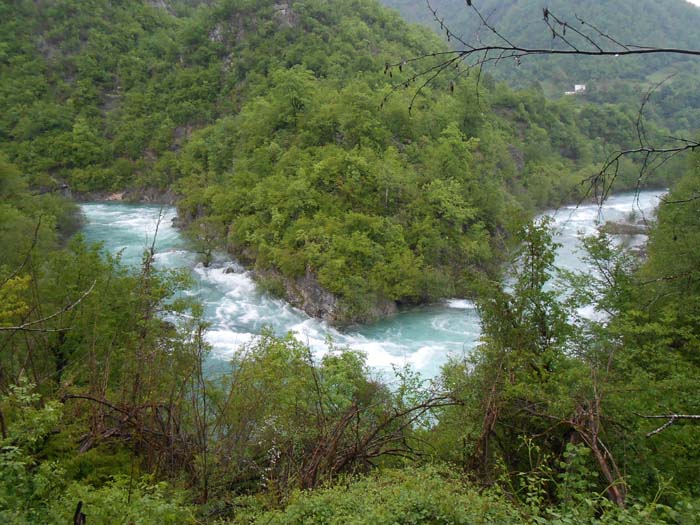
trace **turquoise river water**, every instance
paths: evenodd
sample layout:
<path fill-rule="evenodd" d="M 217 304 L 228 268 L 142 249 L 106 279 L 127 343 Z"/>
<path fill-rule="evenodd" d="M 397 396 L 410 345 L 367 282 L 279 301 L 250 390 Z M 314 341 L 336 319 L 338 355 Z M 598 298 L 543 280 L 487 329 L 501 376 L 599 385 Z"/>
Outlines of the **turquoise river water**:
<path fill-rule="evenodd" d="M 157 264 L 165 268 L 189 268 L 195 278 L 195 286 L 184 293 L 194 296 L 204 304 L 206 320 L 212 324 L 207 337 L 212 346 L 214 358 L 225 359 L 251 340 L 267 325 L 280 335 L 291 332 L 320 355 L 326 350 L 329 336 L 338 345 L 344 345 L 366 352 L 368 365 L 381 371 L 390 370 L 393 365 L 409 364 L 428 377 L 434 376 L 450 356 L 462 356 L 478 343 L 480 328 L 478 315 L 471 301 L 454 297 L 439 304 L 407 310 L 374 324 L 341 331 L 311 317 L 283 301 L 260 292 L 248 273 L 234 261 L 222 255 L 208 268 L 197 262 L 197 256 L 188 247 L 188 243 L 171 222 L 177 216 L 174 208 L 165 206 L 156 241 Z M 595 205 L 569 206 L 547 213 L 553 218 L 557 241 L 562 245 L 558 253 L 557 263 L 560 267 L 572 270 L 586 269 L 579 254 L 580 234 L 592 234 L 601 222 L 651 218 L 659 201 L 660 191 L 645 191 L 638 195 L 622 194 L 610 197 L 602 208 Z M 152 205 L 113 203 L 83 203 L 81 207 L 86 220 L 83 232 L 88 240 L 103 243 L 104 249 L 112 253 L 121 252 L 124 263 L 138 265 L 144 250 L 151 244 L 161 207 Z M 645 243 L 645 235 L 624 238 L 627 244 L 638 245 Z"/>

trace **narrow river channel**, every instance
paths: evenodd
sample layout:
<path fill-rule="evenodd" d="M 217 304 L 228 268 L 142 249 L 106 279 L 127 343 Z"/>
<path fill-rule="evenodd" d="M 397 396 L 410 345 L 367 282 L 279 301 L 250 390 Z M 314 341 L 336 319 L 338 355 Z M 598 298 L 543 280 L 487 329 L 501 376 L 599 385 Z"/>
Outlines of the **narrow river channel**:
<path fill-rule="evenodd" d="M 345 345 L 366 352 L 368 364 L 380 370 L 388 370 L 393 365 L 410 364 L 427 377 L 434 376 L 450 356 L 469 352 L 478 341 L 480 329 L 478 316 L 473 304 L 466 300 L 456 298 L 440 304 L 407 310 L 375 324 L 343 331 L 339 331 L 280 300 L 260 292 L 248 273 L 238 265 L 222 256 L 210 268 L 204 268 L 177 229 L 171 225 L 176 213 L 174 208 L 166 206 L 157 237 L 157 263 L 164 268 L 190 268 L 195 278 L 195 286 L 184 293 L 194 296 L 204 304 L 206 320 L 212 324 L 208 334 L 215 358 L 224 359 L 258 334 L 267 325 L 280 336 L 290 331 L 320 354 L 326 349 L 329 336 L 338 345 Z M 579 256 L 580 234 L 591 234 L 604 221 L 651 219 L 659 201 L 660 191 L 645 191 L 638 194 L 621 194 L 610 197 L 602 208 L 594 205 L 569 206 L 547 213 L 553 218 L 558 242 L 562 245 L 558 253 L 557 265 L 570 270 L 581 270 L 586 268 Z M 121 252 L 123 263 L 137 265 L 145 248 L 151 244 L 161 206 L 112 203 L 83 203 L 81 207 L 86 220 L 83 232 L 89 241 L 103 243 L 104 249 L 112 253 Z M 627 243 L 639 245 L 645 243 L 645 235 L 624 238 Z"/>

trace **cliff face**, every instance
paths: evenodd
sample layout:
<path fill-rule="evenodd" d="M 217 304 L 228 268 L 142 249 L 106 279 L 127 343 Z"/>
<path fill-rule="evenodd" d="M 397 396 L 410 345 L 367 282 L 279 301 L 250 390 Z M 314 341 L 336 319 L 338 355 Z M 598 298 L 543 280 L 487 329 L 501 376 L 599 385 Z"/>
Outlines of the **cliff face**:
<path fill-rule="evenodd" d="M 289 278 L 273 270 L 254 271 L 254 276 L 258 281 L 268 284 L 274 281 L 275 285 L 266 287 L 271 288 L 273 292 L 284 297 L 290 304 L 304 311 L 311 316 L 325 321 L 335 326 L 349 326 L 347 325 L 369 323 L 397 313 L 398 309 L 396 302 L 385 299 L 376 299 L 368 302 L 368 306 L 362 310 L 352 309 L 340 298 L 323 287 L 311 270 L 307 269 L 305 275 L 295 278 Z"/>
<path fill-rule="evenodd" d="M 313 274 L 308 269 L 305 275 L 294 280 L 286 279 L 285 284 L 287 299 L 294 305 L 304 310 L 310 315 L 314 317 L 321 318 L 332 323 L 337 321 L 339 316 L 339 302 L 337 297 L 322 287 Z"/>

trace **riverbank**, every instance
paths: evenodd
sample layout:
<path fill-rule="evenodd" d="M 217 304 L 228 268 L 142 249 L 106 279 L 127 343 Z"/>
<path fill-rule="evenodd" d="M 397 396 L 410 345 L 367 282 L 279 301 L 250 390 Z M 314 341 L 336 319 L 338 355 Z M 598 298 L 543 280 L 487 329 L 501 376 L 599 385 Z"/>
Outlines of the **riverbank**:
<path fill-rule="evenodd" d="M 480 337 L 480 323 L 474 304 L 464 299 L 447 300 L 438 304 L 401 309 L 396 314 L 373 323 L 340 330 L 317 318 L 312 317 L 289 303 L 264 292 L 255 282 L 252 274 L 222 254 L 216 256 L 211 266 L 207 268 L 197 262 L 197 255 L 172 221 L 176 216 L 174 207 L 165 207 L 158 234 L 156 262 L 162 268 L 188 268 L 194 280 L 194 285 L 183 293 L 203 302 L 206 320 L 211 324 L 207 336 L 216 358 L 225 359 L 267 329 L 278 335 L 292 334 L 301 341 L 308 344 L 318 356 L 327 352 L 329 339 L 336 346 L 353 348 L 365 352 L 369 366 L 380 371 L 391 371 L 393 366 L 411 365 L 425 377 L 435 377 L 444 363 L 452 357 L 461 358 L 477 345 Z M 112 253 L 122 252 L 122 260 L 128 264 L 139 265 L 143 251 L 150 243 L 161 207 L 153 204 L 129 204 L 122 202 L 81 204 L 87 222 L 83 231 L 89 241 L 103 242 L 106 250 Z M 557 266 L 574 271 L 586 269 L 579 252 L 579 233 L 594 234 L 601 220 L 597 205 L 581 205 L 552 211 L 555 241 L 562 245 L 557 254 Z M 618 220 L 637 207 L 631 194 L 611 197 L 603 211 L 603 219 Z M 657 192 L 644 192 L 641 197 L 640 206 L 650 214 L 658 202 Z"/>
<path fill-rule="evenodd" d="M 155 204 L 160 205 L 175 206 L 177 202 L 177 196 L 175 192 L 171 190 L 164 190 L 153 188 L 131 188 L 118 191 L 109 191 L 79 192 L 71 191 L 71 197 L 76 203 L 99 202 L 113 202 L 135 204 Z"/>
<path fill-rule="evenodd" d="M 377 299 L 363 313 L 347 316 L 342 312 L 343 305 L 339 298 L 321 286 L 313 272 L 309 270 L 299 278 L 289 278 L 274 270 L 262 270 L 253 267 L 252 260 L 230 249 L 228 255 L 245 267 L 249 278 L 255 282 L 258 289 L 303 311 L 310 317 L 340 328 L 344 328 L 375 324 L 384 319 L 389 319 L 406 309 L 393 301 Z M 545 214 L 565 218 L 564 223 L 577 224 L 576 228 L 580 227 L 576 218 L 578 212 L 583 213 L 584 233 L 590 235 L 599 230 L 615 236 L 624 236 L 627 244 L 631 244 L 637 253 L 643 253 L 644 230 L 641 224 L 630 224 L 630 218 L 640 207 L 649 210 L 649 202 L 638 203 L 634 193 L 624 193 L 610 198 L 602 208 L 593 202 L 587 204 L 573 203 Z M 151 206 L 156 205 L 174 206 L 178 198 L 172 190 L 166 192 L 153 189 L 141 189 L 110 193 L 106 192 L 78 195 L 79 199 L 96 198 L 96 202 Z M 179 216 L 173 209 L 170 221 L 179 234 L 195 219 Z M 648 190 L 640 194 L 643 202 L 650 195 L 658 195 L 662 190 Z M 409 309 L 435 306 L 433 301 L 411 305 Z M 607 221 L 600 212 L 604 210 L 613 215 Z M 621 197 L 625 203 L 621 208 L 617 201 Z M 572 254 L 565 256 L 565 260 L 577 257 Z M 575 228 L 567 235 L 578 235 Z M 196 260 L 197 256 L 193 249 L 192 257 Z M 634 221 L 644 221 L 638 217 Z"/>
<path fill-rule="evenodd" d="M 194 284 L 182 293 L 202 302 L 205 318 L 210 325 L 206 337 L 212 348 L 213 358 L 226 359 L 267 329 L 280 336 L 290 333 L 313 349 L 317 356 L 329 351 L 329 342 L 338 347 L 350 347 L 366 353 L 368 366 L 380 371 L 390 372 L 393 366 L 410 365 L 428 378 L 437 375 L 442 364 L 452 355 L 458 356 L 476 345 L 480 333 L 478 316 L 472 304 L 464 300 L 453 300 L 438 304 L 406 309 L 375 323 L 339 330 L 323 320 L 312 317 L 289 303 L 262 291 L 249 271 L 234 263 L 225 254 L 218 254 L 209 268 L 202 266 L 187 240 L 171 222 L 176 215 L 174 207 L 165 207 L 163 211 L 156 244 L 156 264 L 163 269 L 189 269 Z M 122 262 L 134 266 L 140 264 L 142 253 L 150 244 L 161 209 L 160 205 L 115 202 L 81 204 L 86 221 L 83 232 L 88 241 L 101 242 L 109 253 L 122 253 Z"/>

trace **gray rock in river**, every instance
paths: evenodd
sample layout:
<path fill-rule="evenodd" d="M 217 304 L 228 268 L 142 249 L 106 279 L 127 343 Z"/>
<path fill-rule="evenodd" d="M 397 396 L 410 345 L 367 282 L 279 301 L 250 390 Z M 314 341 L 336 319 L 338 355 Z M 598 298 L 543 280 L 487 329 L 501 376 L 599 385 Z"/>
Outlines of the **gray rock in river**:
<path fill-rule="evenodd" d="M 308 267 L 305 275 L 292 279 L 285 277 L 273 270 L 255 271 L 253 276 L 261 284 L 262 288 L 275 295 L 281 296 L 294 306 L 303 310 L 310 316 L 322 319 L 336 326 L 342 326 L 372 322 L 397 313 L 398 309 L 397 305 L 394 301 L 378 298 L 369 299 L 367 308 L 360 312 L 351 312 L 347 311 L 339 298 L 320 284 L 312 271 Z"/>

